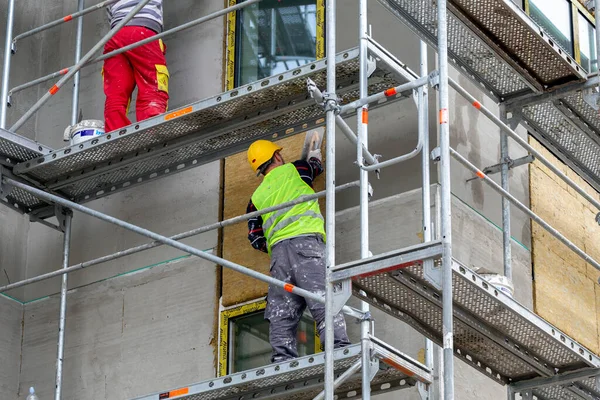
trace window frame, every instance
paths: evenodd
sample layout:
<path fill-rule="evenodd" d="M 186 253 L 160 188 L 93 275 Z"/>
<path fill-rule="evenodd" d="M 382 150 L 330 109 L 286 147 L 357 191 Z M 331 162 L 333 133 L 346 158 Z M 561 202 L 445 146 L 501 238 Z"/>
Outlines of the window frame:
<path fill-rule="evenodd" d="M 571 6 L 571 38 L 573 45 L 574 60 L 581 66 L 581 56 L 579 32 L 579 13 L 595 28 L 595 17 L 577 0 L 566 0 Z M 530 17 L 530 0 L 523 0 L 523 7 L 526 14 Z M 592 74 L 594 72 L 585 70 L 588 74 Z"/>
<path fill-rule="evenodd" d="M 235 89 L 236 69 L 236 63 L 238 52 L 238 47 L 236 41 L 237 17 L 239 11 L 227 13 L 226 34 L 225 69 L 225 90 L 228 91 Z M 316 60 L 325 58 L 325 0 L 316 0 Z M 228 7 L 234 6 L 239 3 L 245 0 L 227 0 Z"/>
<path fill-rule="evenodd" d="M 231 320 L 246 315 L 266 310 L 266 298 L 260 298 L 226 308 L 222 308 L 219 314 L 219 337 L 217 375 L 219 377 L 225 376 L 230 374 L 229 370 L 231 363 L 230 357 L 232 352 L 230 347 L 233 339 L 229 328 Z M 315 354 L 321 352 L 320 348 L 321 344 L 319 337 L 316 330 L 316 324 L 314 324 L 315 340 Z"/>

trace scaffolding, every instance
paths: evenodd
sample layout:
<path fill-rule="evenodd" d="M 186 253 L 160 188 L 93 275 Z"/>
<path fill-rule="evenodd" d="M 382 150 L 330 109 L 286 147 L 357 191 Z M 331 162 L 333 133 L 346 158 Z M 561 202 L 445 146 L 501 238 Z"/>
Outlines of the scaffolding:
<path fill-rule="evenodd" d="M 25 33 L 12 37 L 15 0 L 9 0 L 7 31 L 0 110 L 0 195 L 5 205 L 64 233 L 63 266 L 59 270 L 0 287 L 0 293 L 57 276 L 62 276 L 55 400 L 61 398 L 68 273 L 155 247 L 165 245 L 326 304 L 325 352 L 157 393 L 138 399 L 236 399 L 259 398 L 298 399 L 370 398 L 371 395 L 418 385 L 421 398 L 454 400 L 454 356 L 461 359 L 497 383 L 507 385 L 509 400 L 519 394 L 526 399 L 600 399 L 600 358 L 501 291 L 452 256 L 450 166 L 451 156 L 502 196 L 504 273 L 511 278 L 510 204 L 514 205 L 599 271 L 600 264 L 509 193 L 508 169 L 528 161 L 511 160 L 507 151 L 510 137 L 600 210 L 600 204 L 524 140 L 514 130 L 520 122 L 547 146 L 561 150 L 569 164 L 597 188 L 600 183 L 600 146 L 589 134 L 600 132 L 600 119 L 595 112 L 597 78 L 591 78 L 510 0 L 438 0 L 434 8 L 429 0 L 378 0 L 390 12 L 411 28 L 421 39 L 420 73 L 415 73 L 371 37 L 367 22 L 367 0 L 359 0 L 359 47 L 336 54 L 336 29 L 327 29 L 326 58 L 235 89 L 77 145 L 54 150 L 14 132 L 83 67 L 132 48 L 259 2 L 248 0 L 95 59 L 95 53 L 150 0 L 142 0 L 128 16 L 85 55 L 80 54 L 82 26 L 78 25 L 75 65 L 9 90 L 10 55 L 16 51 L 16 41 L 92 12 L 114 2 L 108 0 L 86 9 L 81 0 L 76 13 Z M 256 139 L 296 133 L 326 125 L 326 190 L 285 204 L 207 225 L 169 238 L 86 207 L 83 203 L 240 152 Z M 326 196 L 327 267 L 326 295 L 320 296 L 180 242 L 184 238 L 240 222 L 258 215 Z M 417 156 L 421 156 L 422 178 L 423 243 L 382 254 L 369 253 L 369 173 Z M 452 88 L 501 129 L 501 163 L 482 170 L 450 147 L 448 92 Z M 418 145 L 411 153 L 379 161 L 368 149 L 368 110 L 413 97 L 418 108 Z M 78 211 L 148 237 L 152 242 L 69 267 L 72 211 Z M 335 192 L 359 187 L 361 232 L 360 259 L 339 266 L 335 261 Z M 370 306 L 374 306 L 415 328 L 427 338 L 425 365 L 374 337 Z M 360 180 L 335 187 L 335 126 L 356 145 Z M 61 79 L 7 131 L 7 105 L 14 93 L 62 75 Z M 361 323 L 361 343 L 334 350 L 332 317 L 340 310 Z M 486 94 L 501 104 L 500 118 L 448 76 L 450 63 L 485 90 Z M 429 143 L 429 88 L 438 91 L 439 143 L 433 150 Z M 444 349 L 438 374 L 443 378 L 439 397 L 433 391 L 433 341 Z M 433 188 L 440 207 L 431 215 L 431 189 L 429 161 L 438 164 L 440 185 Z M 326 26 L 336 27 L 336 0 L 326 0 Z M 438 70 L 428 72 L 427 43 L 438 50 Z M 363 301 L 360 310 L 346 305 L 352 294 Z M 342 118 L 356 114 L 357 134 Z M 73 120 L 79 96 L 76 82 L 73 98 Z M 500 186 L 486 175 L 501 171 Z M 51 216 L 58 217 L 58 226 L 46 221 Z"/>

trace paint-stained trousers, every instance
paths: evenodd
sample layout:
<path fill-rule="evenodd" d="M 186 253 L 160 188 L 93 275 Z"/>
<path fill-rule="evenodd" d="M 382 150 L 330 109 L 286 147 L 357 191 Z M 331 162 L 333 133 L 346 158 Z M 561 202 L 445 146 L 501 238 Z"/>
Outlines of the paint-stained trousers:
<path fill-rule="evenodd" d="M 325 304 L 287 292 L 282 288 L 270 285 L 268 292 L 265 319 L 270 322 L 270 343 L 273 349 L 272 356 L 272 362 L 278 362 L 298 357 L 297 348 L 297 328 L 302 315 L 307 306 L 317 325 L 317 331 L 323 344 L 325 340 Z M 326 269 L 325 244 L 320 236 L 302 236 L 280 241 L 274 245 L 271 252 L 271 277 L 290 283 L 300 288 L 319 294 L 325 294 L 325 275 Z M 336 349 L 350 344 L 346 331 L 344 315 L 340 313 L 334 317 L 334 341 Z"/>
<path fill-rule="evenodd" d="M 165 47 L 161 40 L 157 40 L 105 60 L 103 68 L 104 91 L 106 96 L 105 109 L 105 129 L 107 133 L 131 124 L 127 116 L 128 109 L 132 94 L 137 84 L 138 90 L 136 105 L 136 117 L 138 122 L 163 113 L 167 110 L 169 97 L 168 92 L 169 75 L 166 64 L 165 55 Z M 112 38 L 105 45 L 104 54 L 155 35 L 156 33 L 150 29 L 140 26 L 125 26 Z"/>

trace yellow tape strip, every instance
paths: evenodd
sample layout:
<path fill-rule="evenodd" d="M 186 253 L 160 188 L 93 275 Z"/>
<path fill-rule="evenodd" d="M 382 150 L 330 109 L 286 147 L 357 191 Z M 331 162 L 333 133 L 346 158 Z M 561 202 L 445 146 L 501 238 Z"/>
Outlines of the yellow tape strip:
<path fill-rule="evenodd" d="M 237 12 L 230 12 L 227 16 L 227 26 L 226 49 L 226 69 L 225 90 L 229 91 L 235 88 L 235 69 L 236 25 Z M 229 0 L 229 7 L 233 6 L 237 4 L 237 0 Z"/>

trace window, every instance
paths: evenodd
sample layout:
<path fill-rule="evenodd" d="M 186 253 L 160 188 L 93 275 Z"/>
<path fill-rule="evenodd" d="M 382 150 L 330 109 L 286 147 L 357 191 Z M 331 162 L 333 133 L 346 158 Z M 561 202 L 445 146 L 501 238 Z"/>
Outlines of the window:
<path fill-rule="evenodd" d="M 534 21 L 543 28 L 546 33 L 564 50 L 573 57 L 573 43 L 572 24 L 571 3 L 566 0 L 528 0 L 528 10 L 529 14 Z"/>
<path fill-rule="evenodd" d="M 594 72 L 598 71 L 596 48 L 596 40 L 595 38 L 596 32 L 593 25 L 588 20 L 585 16 L 578 12 L 579 47 L 580 51 L 580 64 L 587 72 Z"/>
<path fill-rule="evenodd" d="M 314 61 L 324 56 L 324 0 L 264 0 L 228 15 L 227 90 L 277 74 Z M 230 6 L 241 0 L 229 0 Z"/>
<path fill-rule="evenodd" d="M 265 299 L 253 302 L 221 311 L 219 358 L 219 375 L 222 376 L 270 364 L 271 348 L 269 341 L 269 323 L 264 319 Z M 319 352 L 320 342 L 316 334 L 315 324 L 309 315 L 305 314 L 299 323 L 297 335 L 299 357 Z"/>

